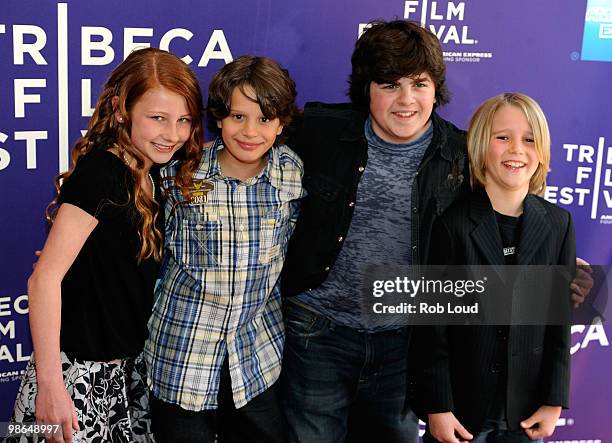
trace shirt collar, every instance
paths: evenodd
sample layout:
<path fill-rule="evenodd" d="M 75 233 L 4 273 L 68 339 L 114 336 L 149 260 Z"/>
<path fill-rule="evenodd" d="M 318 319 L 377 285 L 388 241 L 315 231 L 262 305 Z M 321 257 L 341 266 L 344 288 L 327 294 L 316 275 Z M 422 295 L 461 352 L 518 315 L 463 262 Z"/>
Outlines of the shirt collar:
<path fill-rule="evenodd" d="M 223 148 L 223 144 L 221 139 L 217 138 L 210 147 L 204 149 L 204 153 L 202 157 L 202 161 L 199 169 L 202 171 L 206 171 L 205 175 L 210 178 L 218 176 L 221 176 L 221 168 L 218 160 L 217 151 Z"/>

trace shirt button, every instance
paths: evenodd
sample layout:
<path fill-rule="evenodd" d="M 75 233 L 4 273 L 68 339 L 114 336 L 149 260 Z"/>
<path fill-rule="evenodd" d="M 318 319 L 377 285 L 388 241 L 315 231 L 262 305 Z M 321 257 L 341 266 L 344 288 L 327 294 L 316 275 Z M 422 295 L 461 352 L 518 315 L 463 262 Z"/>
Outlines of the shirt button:
<path fill-rule="evenodd" d="M 326 267 L 325 268 L 324 270 L 326 271 L 326 272 L 330 270 L 330 267 L 328 266 Z"/>
<path fill-rule="evenodd" d="M 242 223 L 240 226 L 239 224 L 239 229 L 240 231 L 244 231 L 244 226 Z"/>
<path fill-rule="evenodd" d="M 413 207 L 412 211 L 416 214 L 418 212 L 418 208 L 417 207 Z"/>
<path fill-rule="evenodd" d="M 362 166 L 360 166 L 358 169 L 359 172 L 362 172 L 366 169 Z"/>
<path fill-rule="evenodd" d="M 347 206 L 352 207 L 356 204 L 353 202 L 349 202 L 349 205 Z"/>
<path fill-rule="evenodd" d="M 200 224 L 196 224 L 195 227 L 196 230 L 202 230 L 203 226 Z"/>
<path fill-rule="evenodd" d="M 417 247 L 415 244 L 413 247 L 412 245 L 412 250 L 415 251 L 416 251 Z"/>
<path fill-rule="evenodd" d="M 338 238 L 338 242 L 342 242 L 344 238 L 341 236 L 339 237 Z"/>

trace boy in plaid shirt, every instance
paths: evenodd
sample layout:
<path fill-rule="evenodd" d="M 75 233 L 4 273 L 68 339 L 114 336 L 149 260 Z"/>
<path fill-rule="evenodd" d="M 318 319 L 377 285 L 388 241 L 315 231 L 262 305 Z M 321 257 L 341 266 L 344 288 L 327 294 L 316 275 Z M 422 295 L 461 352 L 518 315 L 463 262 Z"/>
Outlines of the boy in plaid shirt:
<path fill-rule="evenodd" d="M 204 149 L 201 161 L 190 186 L 181 186 L 177 179 L 179 162 L 170 163 L 162 172 L 162 186 L 167 195 L 165 253 L 161 282 L 156 289 L 156 300 L 149 325 L 150 337 L 144 347 L 152 395 L 153 426 L 157 441 L 214 441 L 216 433 L 222 441 L 284 441 L 284 430 L 274 387 L 280 373 L 284 339 L 279 280 L 288 241 L 296 221 L 302 190 L 303 164 L 296 154 L 280 142 L 284 127 L 290 124 L 297 112 L 295 83 L 277 63 L 268 58 L 245 56 L 225 65 L 210 82 L 208 104 L 209 126 L 218 136 L 211 146 Z"/>

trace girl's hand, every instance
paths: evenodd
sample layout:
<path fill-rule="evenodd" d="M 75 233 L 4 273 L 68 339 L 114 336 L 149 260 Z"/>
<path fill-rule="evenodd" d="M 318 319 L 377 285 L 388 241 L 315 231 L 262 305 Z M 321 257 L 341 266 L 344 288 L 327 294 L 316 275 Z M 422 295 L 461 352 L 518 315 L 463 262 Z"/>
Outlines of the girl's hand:
<path fill-rule="evenodd" d="M 442 443 L 458 443 L 462 441 L 471 440 L 474 436 L 468 432 L 456 418 L 452 412 L 428 414 L 429 431 L 436 440 Z M 456 433 L 459 435 L 460 439 L 456 437 Z"/>
<path fill-rule="evenodd" d="M 73 402 L 64 385 L 63 382 L 56 382 L 44 387 L 39 384 L 35 407 L 37 423 L 49 425 L 60 425 L 61 430 L 56 433 L 45 435 L 45 441 L 52 443 L 72 443 L 73 439 L 72 431 L 79 431 L 78 420 Z"/>
<path fill-rule="evenodd" d="M 543 405 L 530 417 L 520 423 L 529 439 L 534 440 L 540 439 L 551 436 L 553 433 L 561 412 L 561 406 L 551 406 Z"/>

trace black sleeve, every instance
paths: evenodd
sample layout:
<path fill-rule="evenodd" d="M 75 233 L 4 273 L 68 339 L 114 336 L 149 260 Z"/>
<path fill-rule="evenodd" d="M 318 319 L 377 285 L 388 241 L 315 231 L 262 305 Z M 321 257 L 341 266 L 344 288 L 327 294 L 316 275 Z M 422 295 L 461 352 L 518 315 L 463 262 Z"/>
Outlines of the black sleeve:
<path fill-rule="evenodd" d="M 542 379 L 543 384 L 542 399 L 542 404 L 569 408 L 570 370 L 571 366 L 570 359 L 570 325 L 550 325 L 546 327 L 545 348 L 546 354 Z M 575 234 L 571 215 L 567 213 L 568 219 L 558 264 L 568 266 L 574 276 L 576 255 Z M 565 300 L 569 303 L 569 289 Z"/>
<path fill-rule="evenodd" d="M 559 260 L 559 265 L 567 265 L 573 270 L 575 275 L 576 251 L 576 245 L 575 232 L 571 214 L 567 213 L 568 220 L 566 226 L 566 230 L 561 249 Z"/>
<path fill-rule="evenodd" d="M 288 137 L 285 143 L 292 150 L 304 161 L 306 152 L 306 147 L 308 143 L 308 138 L 305 133 L 305 121 L 306 115 L 302 114 L 292 123 L 290 131 L 288 131 Z"/>
<path fill-rule="evenodd" d="M 450 348 L 448 336 L 450 330 L 448 326 L 440 325 L 430 325 L 426 326 L 414 326 L 411 347 L 412 355 L 418 356 L 413 364 L 414 401 L 414 408 L 421 417 L 426 420 L 428 413 L 437 413 L 453 411 L 454 407 L 450 369 Z M 439 265 L 451 264 L 452 237 L 443 219 L 439 218 L 434 221 L 427 263 Z"/>
<path fill-rule="evenodd" d="M 132 190 L 128 185 L 131 180 L 131 175 L 129 171 L 119 158 L 108 152 L 97 151 L 86 155 L 79 160 L 72 174 L 63 183 L 60 190 L 59 203 L 68 203 L 78 207 L 99 220 L 104 220 L 114 216 L 118 208 L 125 207 L 129 201 L 128 190 Z"/>

